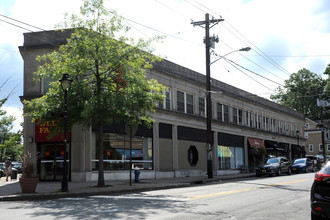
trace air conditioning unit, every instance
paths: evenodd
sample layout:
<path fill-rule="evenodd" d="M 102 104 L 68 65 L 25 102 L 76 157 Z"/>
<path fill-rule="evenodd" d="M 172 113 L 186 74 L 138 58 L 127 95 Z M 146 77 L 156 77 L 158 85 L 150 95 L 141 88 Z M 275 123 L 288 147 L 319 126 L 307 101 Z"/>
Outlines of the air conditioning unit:
<path fill-rule="evenodd" d="M 309 123 L 306 123 L 305 126 L 306 129 L 309 129 Z"/>

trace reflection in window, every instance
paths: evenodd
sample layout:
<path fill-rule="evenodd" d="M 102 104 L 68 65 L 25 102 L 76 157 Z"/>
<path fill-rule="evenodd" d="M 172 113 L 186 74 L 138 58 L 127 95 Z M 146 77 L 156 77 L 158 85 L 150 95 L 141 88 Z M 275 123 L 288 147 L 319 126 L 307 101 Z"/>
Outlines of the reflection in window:
<path fill-rule="evenodd" d="M 237 169 L 242 165 L 244 164 L 244 159 L 243 147 L 238 147 L 222 146 L 218 146 L 218 153 L 219 169 Z"/>
<path fill-rule="evenodd" d="M 186 106 L 187 112 L 185 113 L 189 114 L 193 114 L 194 113 L 193 110 L 193 95 L 189 94 L 186 94 Z"/>
<path fill-rule="evenodd" d="M 183 92 L 177 91 L 177 111 L 181 112 L 185 112 L 184 103 L 184 94 Z"/>
<path fill-rule="evenodd" d="M 137 166 L 141 169 L 153 169 L 153 161 L 152 154 L 153 156 L 152 147 L 152 138 L 146 137 L 136 136 L 132 137 L 132 152 L 130 152 L 130 147 L 129 143 L 130 141 L 129 135 L 118 134 L 110 133 L 105 133 L 103 143 L 103 150 L 104 170 L 129 170 L 130 159 L 132 159 L 132 164 L 134 164 L 134 167 Z M 98 152 L 95 148 L 95 133 L 93 133 L 93 158 L 92 162 L 93 170 L 98 170 Z"/>

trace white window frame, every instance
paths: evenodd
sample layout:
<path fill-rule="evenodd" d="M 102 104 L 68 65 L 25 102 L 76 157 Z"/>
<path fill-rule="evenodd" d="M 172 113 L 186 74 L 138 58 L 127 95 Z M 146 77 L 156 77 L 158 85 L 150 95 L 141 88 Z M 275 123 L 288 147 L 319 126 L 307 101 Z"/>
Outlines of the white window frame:
<path fill-rule="evenodd" d="M 206 99 L 203 97 L 198 97 L 198 106 L 199 116 L 206 117 Z M 201 111 L 201 104 L 203 104 L 199 101 L 203 100 L 204 102 L 203 111 Z"/>
<path fill-rule="evenodd" d="M 313 144 L 309 144 L 308 147 L 309 152 L 314 152 L 314 145 Z M 312 150 L 311 151 L 311 149 L 312 149 Z"/>
<path fill-rule="evenodd" d="M 193 94 L 181 91 L 178 90 L 177 93 L 178 95 L 178 92 L 183 93 L 183 95 L 184 101 L 183 99 L 184 110 L 183 112 L 187 114 L 188 114 L 187 111 L 187 104 L 188 106 L 187 99 L 187 95 L 191 95 L 192 97 L 192 113 L 188 113 L 190 114 L 194 114 L 195 112 L 194 108 L 195 106 L 194 96 Z M 176 102 L 177 104 L 178 102 L 178 98 Z M 177 112 L 178 110 L 178 104 L 177 106 Z M 178 111 L 181 112 L 183 111 Z"/>
<path fill-rule="evenodd" d="M 319 152 L 323 152 L 323 148 L 322 144 L 319 144 Z"/>

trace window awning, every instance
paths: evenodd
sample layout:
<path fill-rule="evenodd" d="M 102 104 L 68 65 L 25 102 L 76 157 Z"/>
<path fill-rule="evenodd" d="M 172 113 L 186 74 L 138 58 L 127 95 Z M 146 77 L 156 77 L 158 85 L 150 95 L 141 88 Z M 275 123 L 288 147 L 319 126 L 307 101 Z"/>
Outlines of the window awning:
<path fill-rule="evenodd" d="M 255 138 L 250 138 L 249 136 L 248 141 L 251 147 L 261 148 L 265 148 L 265 146 L 263 140 Z"/>
<path fill-rule="evenodd" d="M 278 143 L 279 142 L 265 140 L 265 146 L 267 150 L 283 151 L 284 151 L 284 149 L 282 145 Z"/>

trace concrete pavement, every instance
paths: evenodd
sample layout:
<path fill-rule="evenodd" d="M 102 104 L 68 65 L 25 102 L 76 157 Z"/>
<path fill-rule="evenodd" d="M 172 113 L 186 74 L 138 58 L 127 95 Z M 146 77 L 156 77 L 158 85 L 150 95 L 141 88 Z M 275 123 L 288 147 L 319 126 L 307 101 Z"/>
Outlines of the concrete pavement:
<path fill-rule="evenodd" d="M 4 177 L 1 178 L 0 183 L 0 201 L 36 200 L 70 197 L 79 197 L 95 195 L 115 194 L 145 191 L 179 187 L 187 187 L 193 185 L 224 181 L 255 176 L 255 173 L 241 173 L 232 175 L 216 176 L 212 179 L 208 179 L 207 176 L 197 177 L 172 178 L 160 179 L 143 179 L 136 183 L 132 180 L 131 186 L 129 180 L 119 180 L 105 181 L 106 187 L 97 187 L 97 182 L 68 182 L 69 192 L 61 192 L 61 181 L 43 181 L 39 182 L 36 189 L 36 193 L 22 193 L 18 179 L 11 180 L 10 177 L 8 182 L 6 182 Z"/>

